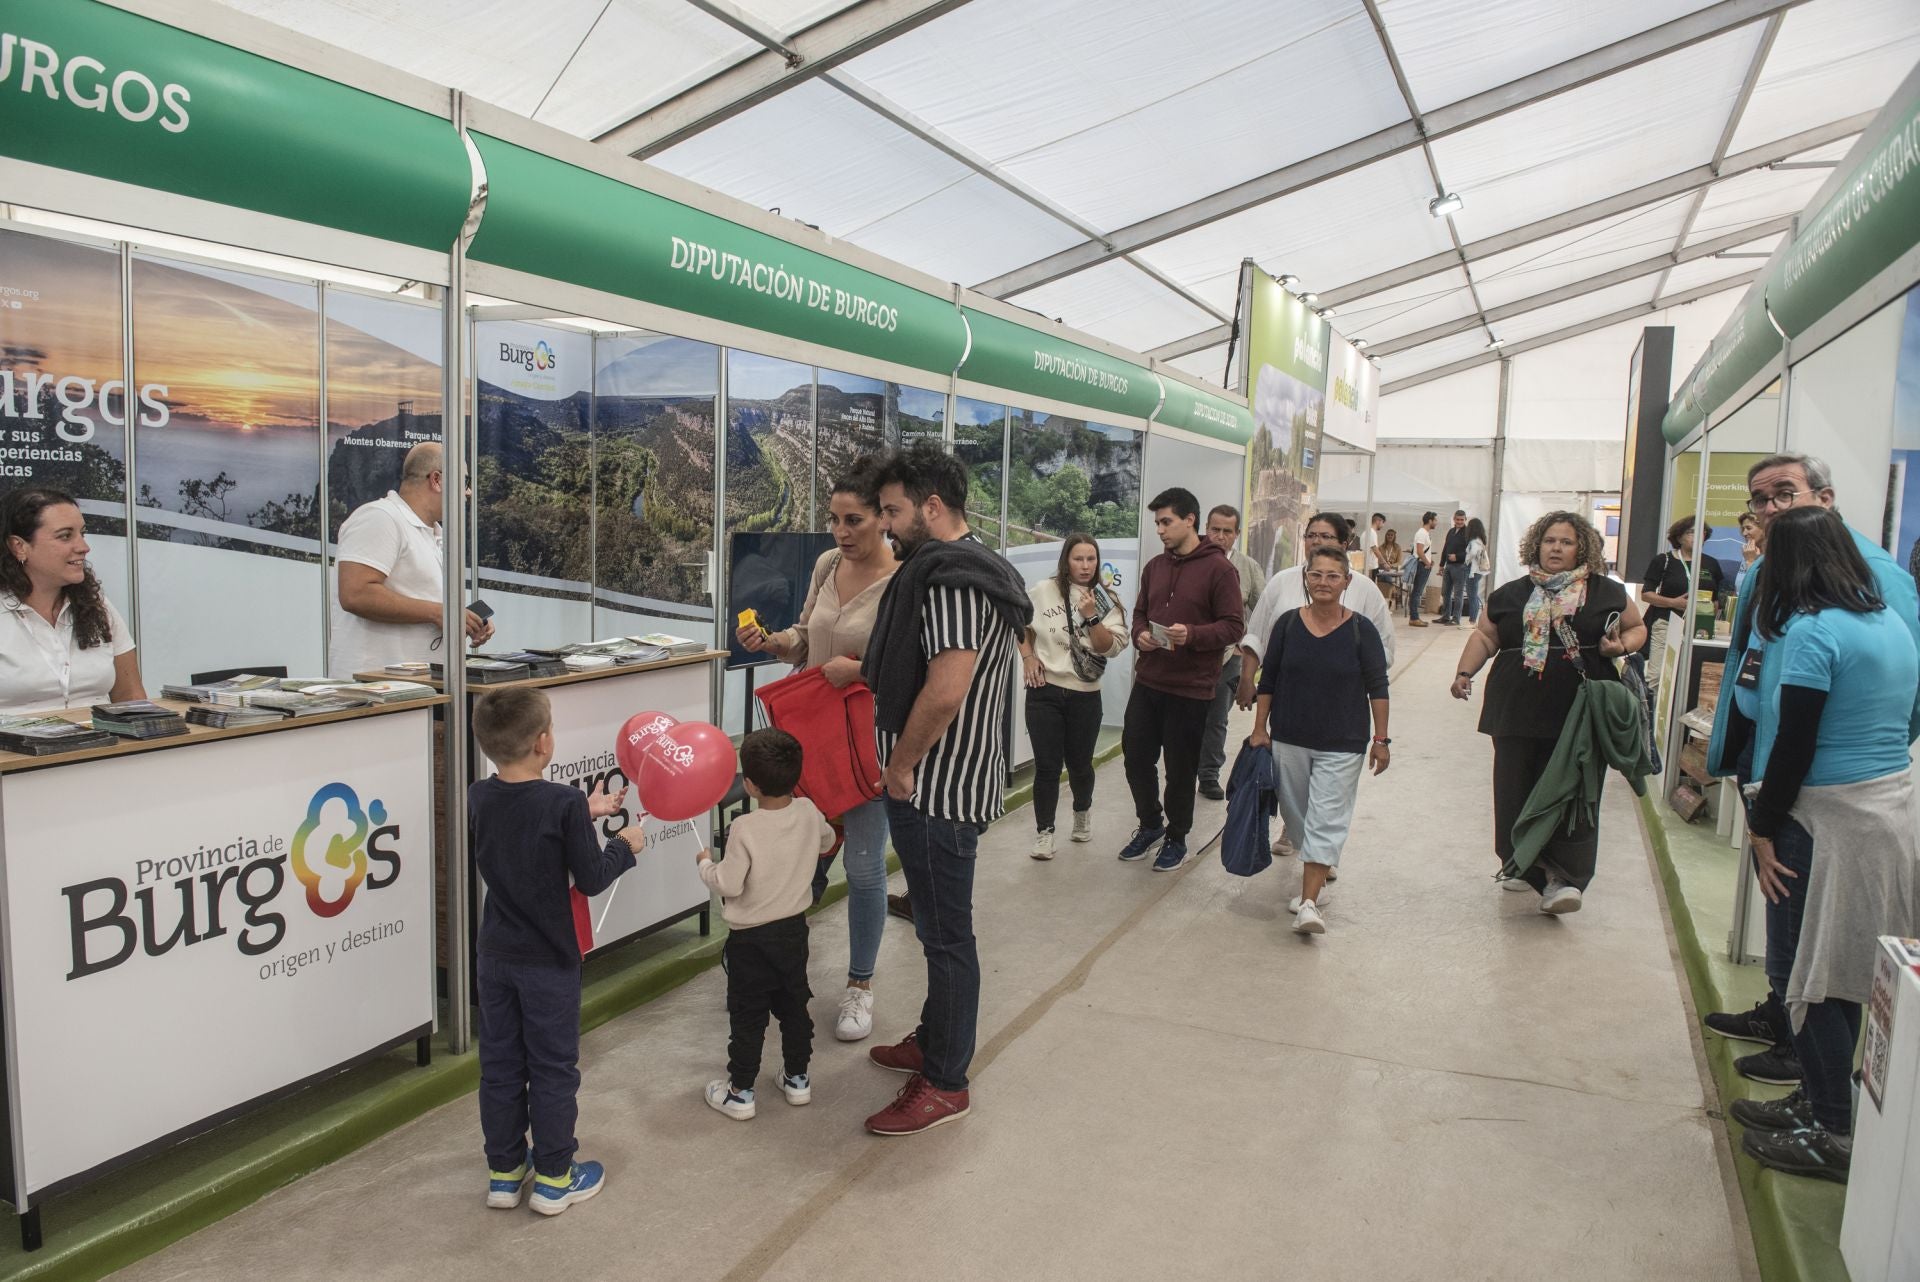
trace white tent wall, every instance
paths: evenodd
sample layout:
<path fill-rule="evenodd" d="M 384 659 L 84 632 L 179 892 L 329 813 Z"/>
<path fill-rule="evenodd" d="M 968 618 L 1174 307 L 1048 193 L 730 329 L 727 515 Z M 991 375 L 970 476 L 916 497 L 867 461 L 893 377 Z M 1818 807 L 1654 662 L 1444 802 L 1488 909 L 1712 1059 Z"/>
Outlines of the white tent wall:
<path fill-rule="evenodd" d="M 1850 525 L 1875 543 L 1885 542 L 1889 460 L 1893 447 L 1893 409 L 1903 324 L 1909 307 L 1904 295 L 1878 309 L 1871 316 L 1793 366 L 1789 392 L 1788 449 L 1821 457 L 1831 466 L 1839 510 Z"/>

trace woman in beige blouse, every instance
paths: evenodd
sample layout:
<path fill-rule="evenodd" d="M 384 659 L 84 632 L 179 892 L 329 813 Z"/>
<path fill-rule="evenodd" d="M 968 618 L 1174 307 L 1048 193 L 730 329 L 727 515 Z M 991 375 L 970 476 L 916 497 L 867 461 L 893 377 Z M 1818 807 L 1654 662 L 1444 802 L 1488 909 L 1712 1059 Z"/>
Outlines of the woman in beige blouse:
<path fill-rule="evenodd" d="M 800 669 L 817 667 L 836 689 L 860 679 L 861 667 L 885 584 L 898 566 L 890 542 L 882 535 L 872 465 L 862 458 L 835 482 L 830 499 L 829 527 L 837 545 L 816 562 L 807 598 L 795 627 L 770 634 L 748 625 L 735 634 L 744 650 L 768 653 Z M 886 856 L 889 834 L 883 796 L 841 815 L 848 886 L 849 970 L 836 1028 L 840 1041 L 858 1041 L 871 1033 L 873 1000 L 871 983 L 887 915 Z M 830 860 L 821 860 L 815 886 L 816 903 L 824 889 Z"/>

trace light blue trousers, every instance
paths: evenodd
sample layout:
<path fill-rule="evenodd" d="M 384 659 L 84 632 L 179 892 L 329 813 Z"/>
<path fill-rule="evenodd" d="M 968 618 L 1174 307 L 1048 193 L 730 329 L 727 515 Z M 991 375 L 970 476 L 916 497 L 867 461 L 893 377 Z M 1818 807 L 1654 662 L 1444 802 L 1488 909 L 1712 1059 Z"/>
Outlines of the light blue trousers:
<path fill-rule="evenodd" d="M 1350 829 L 1366 754 L 1317 751 L 1274 740 L 1272 747 L 1278 781 L 1278 801 L 1286 836 L 1303 861 L 1337 866 Z"/>

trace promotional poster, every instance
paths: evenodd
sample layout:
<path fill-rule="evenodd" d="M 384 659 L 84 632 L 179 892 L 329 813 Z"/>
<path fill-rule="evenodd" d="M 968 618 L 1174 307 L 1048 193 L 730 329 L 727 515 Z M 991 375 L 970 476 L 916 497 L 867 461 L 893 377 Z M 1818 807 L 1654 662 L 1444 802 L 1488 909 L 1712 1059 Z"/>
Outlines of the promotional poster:
<path fill-rule="evenodd" d="M 1255 268 L 1247 334 L 1248 384 L 1256 427 L 1248 450 L 1245 552 L 1269 574 L 1295 563 L 1302 521 L 1312 512 L 1317 490 L 1317 466 L 1326 412 L 1330 327 L 1304 303 L 1263 272 Z"/>

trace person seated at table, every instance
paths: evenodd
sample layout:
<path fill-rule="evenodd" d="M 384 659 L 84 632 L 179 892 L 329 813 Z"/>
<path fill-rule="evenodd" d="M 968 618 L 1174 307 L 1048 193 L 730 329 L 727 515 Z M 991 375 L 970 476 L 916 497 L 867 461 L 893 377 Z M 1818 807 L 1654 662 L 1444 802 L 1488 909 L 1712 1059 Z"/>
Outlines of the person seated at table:
<path fill-rule="evenodd" d="M 4 532 L 6 555 L 0 558 L 0 714 L 12 714 L 146 698 L 133 640 L 122 616 L 106 597 L 89 564 L 83 517 L 73 497 L 55 489 L 29 486 L 0 496 L 0 531 Z"/>

